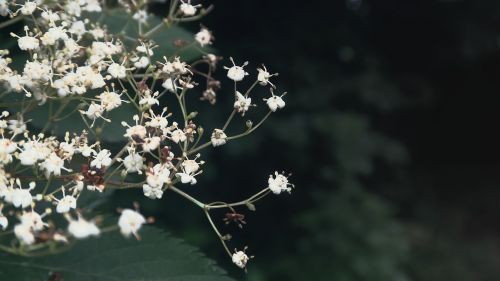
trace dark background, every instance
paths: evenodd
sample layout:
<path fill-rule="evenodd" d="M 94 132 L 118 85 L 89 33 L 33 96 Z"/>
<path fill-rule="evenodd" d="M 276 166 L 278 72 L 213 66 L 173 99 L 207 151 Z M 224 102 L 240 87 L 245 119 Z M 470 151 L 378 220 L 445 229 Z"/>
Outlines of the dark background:
<path fill-rule="evenodd" d="M 146 212 L 158 214 L 158 225 L 200 247 L 239 280 L 399 280 L 500 280 L 499 167 L 499 141 L 496 124 L 499 119 L 500 93 L 500 2 L 495 0 L 471 1 L 435 0 L 401 1 L 347 0 L 324 1 L 214 0 L 215 10 L 201 22 L 213 31 L 216 39 L 214 47 L 220 55 L 234 57 L 237 62 L 250 61 L 249 72 L 255 76 L 255 68 L 264 62 L 270 71 L 281 73 L 276 81 L 279 92 L 287 91 L 287 107 L 274 115 L 256 134 L 203 155 L 208 163 L 198 185 L 190 191 L 201 198 L 235 200 L 254 193 L 266 184 L 267 176 L 277 168 L 293 173 L 291 180 L 297 185 L 292 194 L 265 199 L 257 205 L 257 212 L 246 211 L 248 224 L 241 230 L 233 226 L 222 228 L 234 236 L 234 247 L 250 246 L 248 252 L 256 255 L 246 274 L 233 268 L 201 213 L 170 193 L 163 200 L 142 205 Z M 219 107 L 215 111 L 205 104 L 199 118 L 206 118 L 206 127 L 220 126 L 234 100 L 228 84 L 219 94 Z M 259 100 L 269 94 L 263 88 L 254 97 Z M 265 111 L 261 105 L 250 119 Z M 188 27 L 197 31 L 197 23 Z"/>

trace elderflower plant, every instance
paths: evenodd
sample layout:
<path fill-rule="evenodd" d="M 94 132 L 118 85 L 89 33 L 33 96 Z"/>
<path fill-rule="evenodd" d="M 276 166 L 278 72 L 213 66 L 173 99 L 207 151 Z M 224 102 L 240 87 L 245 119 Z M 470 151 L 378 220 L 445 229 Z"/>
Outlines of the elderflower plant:
<path fill-rule="evenodd" d="M 183 23 L 200 20 L 213 6 L 193 5 L 190 0 L 172 0 L 166 17 L 158 21 L 148 10 L 148 1 L 119 1 L 111 7 L 98 0 L 29 1 L 2 1 L 0 5 L 1 27 L 23 22 L 23 33 L 11 33 L 11 38 L 17 42 L 16 47 L 27 59 L 10 56 L 10 50 L 0 50 L 0 84 L 4 109 L 0 118 L 0 231 L 13 236 L 15 243 L 0 245 L 0 249 L 13 253 L 49 253 L 65 246 L 72 240 L 98 237 L 102 232 L 118 230 L 126 237 L 139 237 L 142 225 L 154 222 L 140 213 L 137 203 L 134 209 L 123 209 L 116 223 L 95 216 L 80 199 L 83 193 L 92 193 L 97 196 L 106 191 L 133 188 L 142 189 L 143 195 L 152 200 L 160 200 L 166 192 L 173 192 L 197 206 L 206 216 L 232 261 L 240 268 L 245 268 L 249 259 L 244 250 L 229 251 L 229 235 L 223 235 L 212 217 L 212 210 L 225 208 L 228 212 L 223 221 L 240 224 L 245 217 L 236 210 L 242 206 L 254 211 L 254 203 L 270 193 L 290 192 L 292 187 L 286 175 L 277 172 L 269 177 L 267 186 L 249 198 L 233 203 L 218 199 L 211 203 L 202 202 L 188 194 L 191 186 L 197 186 L 206 164 L 202 154 L 209 148 L 218 149 L 254 132 L 274 112 L 285 107 L 284 94 L 274 94 L 277 73 L 271 74 L 264 65 L 251 71 L 249 61 L 239 65 L 229 56 L 230 67 L 219 68 L 220 57 L 208 52 L 205 46 L 213 45 L 213 32 L 204 26 L 186 42 L 175 42 L 177 49 L 171 52 L 163 52 L 168 48 L 155 40 L 157 33 L 169 34 L 171 28 Z M 234 108 L 219 108 L 228 112 L 228 118 L 223 124 L 206 132 L 199 124 L 200 118 L 185 97 L 194 96 L 215 106 L 217 94 L 223 84 L 229 84 L 234 101 Z M 264 106 L 268 111 L 254 126 L 251 121 L 239 134 L 231 134 L 228 130 L 235 120 L 257 106 Z M 103 20 L 112 12 L 126 17 L 126 24 L 120 32 Z M 111 144 L 103 138 L 103 133 L 114 124 L 120 124 L 119 142 Z M 179 54 L 187 48 L 197 50 L 197 58 L 186 62 Z M 61 135 L 59 125 L 76 116 L 76 122 Z M 29 119 L 30 113 L 40 109 L 47 117 L 43 120 Z M 228 80 L 218 82 L 212 74 L 223 71 Z M 269 98 L 251 98 L 256 90 L 265 92 Z M 242 87 L 240 81 L 253 79 L 253 84 L 247 88 Z M 174 103 L 166 103 L 167 96 L 174 97 Z M 128 26 L 134 27 L 135 33 L 126 31 Z M 121 149 L 116 150 L 116 143 L 122 143 Z"/>

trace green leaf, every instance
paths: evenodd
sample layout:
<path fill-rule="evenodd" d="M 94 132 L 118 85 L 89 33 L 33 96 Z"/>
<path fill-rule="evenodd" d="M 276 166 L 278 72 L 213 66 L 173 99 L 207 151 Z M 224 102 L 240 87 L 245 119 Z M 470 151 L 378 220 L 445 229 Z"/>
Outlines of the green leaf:
<path fill-rule="evenodd" d="M 207 281 L 231 281 L 232 279 L 226 276 L 225 272 L 194 248 L 185 244 L 180 240 L 172 237 L 155 228 L 146 227 L 141 230 L 142 240 L 138 241 L 132 238 L 128 239 L 124 238 L 117 232 L 110 233 L 97 238 L 78 241 L 73 248 L 61 254 L 43 257 L 28 258 L 4 254 L 0 254 L 0 280 L 33 281 L 43 281 L 48 280 L 50 274 L 57 273 L 66 281 L 169 281 L 177 280 L 188 281 L 202 280 Z"/>
<path fill-rule="evenodd" d="M 207 52 L 211 52 L 210 48 L 203 47 L 205 48 L 191 46 L 180 50 L 173 44 L 177 40 L 181 40 L 189 43 L 194 41 L 194 34 L 191 32 L 177 25 L 167 27 L 164 25 L 149 38 L 161 47 L 154 50 L 153 61 L 157 60 L 161 60 L 162 56 L 171 56 L 175 54 L 180 56 L 185 61 L 191 61 L 199 58 L 202 54 L 199 49 L 201 49 Z M 105 11 L 106 15 L 100 18 L 101 24 L 106 26 L 110 32 L 117 35 L 124 34 L 131 38 L 139 38 L 139 26 L 137 21 L 131 18 L 131 17 L 124 9 L 116 8 Z M 145 33 L 156 26 L 162 23 L 162 18 L 152 14 L 150 14 L 147 21 L 147 25 L 142 25 L 143 33 Z M 125 44 L 130 41 L 124 40 Z"/>
<path fill-rule="evenodd" d="M 48 101 L 42 105 L 37 105 L 35 100 L 30 101 L 34 106 L 32 110 L 24 114 L 24 121 L 30 120 L 28 124 L 33 129 L 40 131 L 47 125 L 50 125 L 47 132 L 60 138 L 64 137 L 66 132 L 80 134 L 85 128 L 88 132 L 88 128 L 82 119 L 82 115 L 78 111 L 79 109 L 86 110 L 88 105 L 81 106 L 81 102 L 74 100 L 67 103 L 56 101 Z M 126 130 L 120 122 L 123 121 L 130 123 L 133 121 L 133 115 L 138 112 L 131 103 L 124 103 L 118 108 L 114 109 L 109 112 L 106 112 L 105 117 L 111 120 L 111 123 L 100 118 L 96 119 L 94 129 L 98 131 L 100 140 L 105 142 L 112 143 L 125 142 L 124 136 Z M 20 110 L 21 105 L 28 106 L 30 102 L 29 100 L 23 101 L 24 97 L 22 93 L 16 93 L 12 92 L 2 98 L 0 108 L 4 108 L 13 111 Z M 49 124 L 49 112 L 58 112 L 61 107 L 62 109 L 54 120 Z M 93 91 L 86 96 L 90 97 L 95 97 L 98 91 Z M 85 117 L 89 125 L 93 121 Z M 95 137 L 90 133 L 89 137 L 92 141 Z M 50 103 L 52 103 L 52 110 L 48 109 L 51 107 Z"/>
<path fill-rule="evenodd" d="M 112 110 L 105 116 L 112 121 L 110 123 L 99 118 L 96 121 L 95 129 L 104 125 L 104 127 L 100 132 L 101 140 L 107 142 L 122 142 L 125 140 L 123 136 L 126 131 L 120 122 L 124 121 L 129 123 L 132 122 L 132 116 L 138 112 L 131 103 L 124 103 L 119 107 Z M 84 129 L 88 129 L 79 113 L 76 110 L 80 103 L 75 101 L 67 104 L 64 110 L 59 116 L 66 118 L 53 122 L 50 132 L 62 138 L 68 130 L 71 133 L 79 133 Z M 34 110 L 25 114 L 25 119 L 31 119 L 30 124 L 39 130 L 44 127 L 48 119 L 48 103 L 41 106 L 37 106 Z M 57 111 L 62 104 L 58 102 L 54 102 L 54 107 L 53 111 Z M 88 124 L 93 122 L 87 118 Z M 94 135 L 90 134 L 89 137 L 92 139 Z M 87 106 L 81 109 L 86 110 Z"/>

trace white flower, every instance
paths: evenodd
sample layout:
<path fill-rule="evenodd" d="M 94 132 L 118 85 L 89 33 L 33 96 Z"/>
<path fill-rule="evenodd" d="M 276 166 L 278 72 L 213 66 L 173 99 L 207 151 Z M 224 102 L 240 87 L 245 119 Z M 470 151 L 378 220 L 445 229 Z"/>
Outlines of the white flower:
<path fill-rule="evenodd" d="M 24 86 L 26 82 L 26 79 L 22 76 L 18 74 L 14 75 L 10 75 L 4 78 L 4 79 L 8 84 L 9 87 L 13 90 L 17 92 L 20 92 L 24 90 Z M 29 97 L 30 95 L 27 93 L 26 95 Z"/>
<path fill-rule="evenodd" d="M 280 174 L 277 172 L 275 172 L 275 177 L 272 176 L 274 175 L 270 175 L 268 181 L 268 188 L 275 194 L 281 194 L 281 192 L 285 191 L 289 193 L 290 193 L 292 188 L 293 188 L 293 184 L 289 183 L 288 178 L 282 174 Z"/>
<path fill-rule="evenodd" d="M 156 115 L 151 109 L 149 112 L 150 114 L 149 119 L 150 117 L 150 121 L 148 121 L 144 124 L 149 127 L 164 129 L 165 128 L 168 126 L 168 121 L 167 119 L 168 115 L 166 116 L 163 115 L 167 112 L 167 108 L 165 108 L 161 111 L 163 112 L 159 115 Z"/>
<path fill-rule="evenodd" d="M 249 258 L 245 253 L 244 251 L 236 251 L 232 256 L 232 262 L 239 267 L 243 269 L 245 268 L 249 260 Z"/>
<path fill-rule="evenodd" d="M 238 113 L 242 113 L 243 116 L 247 110 L 248 112 L 248 110 L 251 105 L 251 99 L 252 98 L 243 96 L 240 92 L 236 91 L 235 96 L 236 94 L 236 99 L 234 103 L 234 107 Z"/>
<path fill-rule="evenodd" d="M 102 10 L 101 4 L 100 4 L 99 0 L 86 0 L 86 6 L 83 7 L 84 10 L 90 12 L 101 12 Z"/>
<path fill-rule="evenodd" d="M 4 17 L 10 14 L 11 12 L 9 8 L 7 0 L 0 0 L 0 16 L 4 16 Z"/>
<path fill-rule="evenodd" d="M 82 155 L 82 156 L 86 157 L 90 157 L 92 154 L 96 154 L 97 152 L 93 149 L 94 145 L 89 146 L 86 144 L 78 148 L 78 150 Z"/>
<path fill-rule="evenodd" d="M 218 129 L 214 129 L 214 130 L 211 136 L 211 142 L 214 147 L 224 145 L 226 142 L 227 135 L 222 130 Z"/>
<path fill-rule="evenodd" d="M 67 237 L 63 235 L 56 232 L 53 236 L 53 240 L 56 242 L 68 243 L 68 241 Z"/>
<path fill-rule="evenodd" d="M 49 178 L 51 174 L 57 176 L 61 175 L 61 169 L 63 169 L 67 171 L 70 171 L 64 167 L 64 160 L 59 157 L 56 153 L 51 153 L 48 158 L 44 159 L 46 160 L 40 164 L 40 168 L 44 170 L 45 170 L 45 175 L 48 179 Z"/>
<path fill-rule="evenodd" d="M 67 195 L 60 200 L 59 201 L 56 208 L 56 212 L 59 213 L 66 213 L 70 211 L 72 209 L 76 209 L 77 204 L 75 196 Z"/>
<path fill-rule="evenodd" d="M 191 73 L 189 69 L 187 64 L 184 62 L 180 61 L 180 57 L 175 57 L 172 63 L 172 67 L 174 71 L 174 73 L 182 74 Z"/>
<path fill-rule="evenodd" d="M 180 178 L 181 182 L 184 184 L 190 183 L 191 185 L 195 185 L 197 182 L 195 176 L 201 173 L 202 172 L 196 173 L 199 169 L 200 167 L 196 159 L 190 160 L 189 159 L 182 162 L 182 168 L 183 172 L 177 173 L 176 172 L 176 176 Z"/>
<path fill-rule="evenodd" d="M 13 159 L 12 155 L 4 152 L 0 152 L 0 165 L 3 164 L 3 165 L 11 163 Z"/>
<path fill-rule="evenodd" d="M 79 17 L 81 16 L 81 6 L 79 2 L 80 1 L 68 1 L 65 6 L 64 8 L 67 13 L 67 14 Z"/>
<path fill-rule="evenodd" d="M 2 213 L 3 206 L 4 205 L 0 204 L 0 230 L 6 230 L 8 226 L 9 223 L 7 217 L 5 217 Z"/>
<path fill-rule="evenodd" d="M 112 91 L 106 91 L 102 93 L 97 97 L 101 100 L 101 106 L 107 111 L 109 111 L 118 107 L 122 104 L 122 99 L 121 101 L 120 95 Z"/>
<path fill-rule="evenodd" d="M 66 40 L 70 37 L 66 34 L 66 30 L 61 27 L 54 26 L 54 27 L 49 28 L 47 32 L 44 33 L 40 39 L 44 45 L 54 45 L 58 39 Z"/>
<path fill-rule="evenodd" d="M 31 206 L 33 199 L 32 194 L 31 196 L 30 190 L 34 188 L 36 183 L 32 182 L 30 184 L 30 188 L 28 189 L 22 189 L 20 185 L 20 181 L 18 179 L 17 182 L 18 188 L 15 188 L 12 192 L 12 202 L 13 206 L 17 208 L 18 207 L 25 208 Z"/>
<path fill-rule="evenodd" d="M 185 172 L 189 174 L 193 174 L 197 172 L 199 170 L 200 166 L 196 161 L 196 159 L 192 160 L 189 160 L 189 159 L 182 162 L 182 167 L 183 167 Z"/>
<path fill-rule="evenodd" d="M 86 111 L 79 111 L 83 114 L 86 115 L 89 119 L 93 120 L 92 126 L 93 125 L 96 119 L 99 118 L 103 118 L 102 115 L 104 111 L 104 107 L 102 105 L 94 103 L 91 103 Z"/>
<path fill-rule="evenodd" d="M 67 159 L 71 159 L 75 152 L 75 148 L 73 143 L 63 142 L 62 141 L 59 145 L 60 151 L 61 152 L 63 157 Z"/>
<path fill-rule="evenodd" d="M 232 57 L 230 57 L 231 63 L 232 61 L 233 66 L 229 67 L 224 66 L 224 69 L 228 70 L 227 76 L 228 78 L 237 82 L 243 80 L 243 79 L 248 73 L 244 71 L 243 67 L 247 65 L 248 63 L 249 62 L 245 62 L 242 66 L 237 66 L 234 61 Z"/>
<path fill-rule="evenodd" d="M 116 63 L 112 63 L 108 68 L 107 71 L 113 78 L 117 78 L 122 79 L 126 77 L 126 68 L 122 65 Z"/>
<path fill-rule="evenodd" d="M 60 16 L 56 13 L 49 10 L 47 11 L 43 11 L 41 14 L 42 18 L 46 20 L 46 21 L 53 22 L 58 21 L 60 20 Z"/>
<path fill-rule="evenodd" d="M 169 62 L 167 58 L 163 57 L 165 61 L 165 63 L 159 63 L 163 65 L 162 70 L 165 74 L 169 75 L 178 74 L 182 74 L 191 73 L 191 72 L 188 67 L 188 66 L 185 62 L 181 62 L 179 57 L 175 57 L 173 61 Z"/>
<path fill-rule="evenodd" d="M 1 138 L 0 141 L 0 152 L 9 154 L 14 152 L 17 148 L 17 146 L 16 142 L 12 141 L 13 140 Z"/>
<path fill-rule="evenodd" d="M 272 88 L 271 90 L 272 96 L 268 99 L 264 99 L 266 102 L 269 108 L 272 112 L 274 112 L 278 109 L 281 109 L 285 107 L 285 103 L 283 99 L 282 98 L 285 94 L 286 96 L 286 92 L 280 96 L 278 96 L 274 95 Z"/>
<path fill-rule="evenodd" d="M 36 61 L 28 61 L 25 65 L 23 71 L 24 76 L 32 80 L 40 80 L 45 82 L 50 80 L 52 76 L 51 74 L 51 70 L 50 66 Z"/>
<path fill-rule="evenodd" d="M 143 160 L 142 156 L 137 153 L 132 153 L 128 155 L 128 156 L 124 158 L 123 163 L 125 167 L 125 168 L 128 173 L 139 172 L 142 170 L 143 164 Z"/>
<path fill-rule="evenodd" d="M 141 43 L 143 45 L 140 45 L 136 47 L 136 51 L 140 53 L 143 53 L 149 56 L 153 56 L 154 53 L 152 49 L 149 47 Z"/>
<path fill-rule="evenodd" d="M 196 84 L 190 80 L 192 79 L 190 78 L 185 78 L 183 79 L 181 78 L 177 80 L 179 82 L 180 88 L 185 89 L 190 89 L 194 88 Z"/>
<path fill-rule="evenodd" d="M 8 221 L 7 217 L 6 217 L 1 214 L 0 215 L 0 229 L 3 230 L 7 229 L 8 225 Z"/>
<path fill-rule="evenodd" d="M 213 37 L 212 34 L 207 28 L 204 27 L 203 26 L 199 32 L 195 34 L 195 39 L 203 48 L 203 46 L 212 44 Z"/>
<path fill-rule="evenodd" d="M 81 180 L 76 180 L 75 185 L 75 187 L 78 191 L 82 191 L 84 189 L 84 185 L 85 185 L 83 181 Z"/>
<path fill-rule="evenodd" d="M 73 22 L 71 26 L 68 31 L 73 34 L 74 34 L 78 36 L 82 36 L 86 31 L 85 24 L 82 20 Z"/>
<path fill-rule="evenodd" d="M 81 48 L 76 41 L 70 38 L 70 39 L 64 41 L 67 53 L 72 56 L 77 54 L 77 53 Z"/>
<path fill-rule="evenodd" d="M 14 233 L 16 237 L 22 244 L 29 245 L 33 244 L 35 242 L 35 238 L 30 227 L 26 225 L 22 224 L 17 224 L 14 228 Z"/>
<path fill-rule="evenodd" d="M 94 41 L 91 46 L 89 62 L 91 64 L 96 64 L 102 61 L 104 58 L 115 55 L 123 51 L 122 46 L 118 44 L 114 44 L 110 42 L 100 42 Z M 99 30 L 98 32 L 89 31 L 96 37 L 100 37 L 104 36 L 103 31 Z M 95 31 L 99 29 L 95 29 Z"/>
<path fill-rule="evenodd" d="M 137 125 L 130 127 L 126 130 L 126 134 L 124 136 L 131 138 L 134 136 L 140 137 L 141 139 L 145 137 L 147 133 L 147 131 L 145 127 L 141 125 Z"/>
<path fill-rule="evenodd" d="M 196 9 L 202 5 L 193 5 L 191 4 L 191 0 L 189 0 L 186 2 L 185 2 L 182 0 L 180 1 L 182 2 L 181 4 L 179 7 L 179 8 L 183 15 L 188 16 L 194 16 L 198 10 Z"/>
<path fill-rule="evenodd" d="M 26 128 L 26 123 L 22 120 L 10 119 L 12 120 L 8 120 L 8 127 L 12 132 L 14 135 L 21 134 L 25 132 L 27 127 Z"/>
<path fill-rule="evenodd" d="M 128 125 L 125 121 L 122 121 L 122 126 L 127 127 L 126 134 L 123 135 L 135 141 L 135 137 L 137 137 L 141 139 L 143 139 L 146 137 L 147 131 L 145 126 L 139 125 L 139 121 L 140 119 L 138 115 L 137 114 L 133 116 L 133 120 L 135 121 L 136 125 L 132 126 Z"/>
<path fill-rule="evenodd" d="M 38 159 L 36 151 L 32 148 L 30 148 L 23 150 L 18 156 L 19 160 L 20 160 L 22 165 L 30 166 L 31 165 L 35 164 Z"/>
<path fill-rule="evenodd" d="M 134 63 L 134 65 L 135 67 L 140 69 L 145 68 L 150 64 L 150 59 L 148 57 L 144 56 L 140 57 L 136 57 L 131 59 Z"/>
<path fill-rule="evenodd" d="M 64 77 L 61 79 L 54 80 L 51 86 L 55 89 L 57 89 L 57 94 L 62 97 L 65 96 L 67 96 L 70 92 L 69 83 L 67 83 L 66 78 L 65 80 Z"/>
<path fill-rule="evenodd" d="M 167 78 L 162 84 L 162 87 L 166 89 L 171 92 L 175 93 L 178 87 L 175 84 L 171 78 Z"/>
<path fill-rule="evenodd" d="M 83 239 L 92 236 L 98 236 L 100 233 L 100 231 L 94 222 L 90 222 L 78 216 L 78 220 L 70 220 L 68 228 L 68 232 L 78 239 Z"/>
<path fill-rule="evenodd" d="M 30 212 L 26 212 L 21 215 L 20 220 L 21 224 L 26 226 L 35 231 L 39 231 L 43 229 L 47 224 L 43 222 L 42 217 L 42 216 L 36 212 L 32 211 Z"/>
<path fill-rule="evenodd" d="M 105 149 L 99 151 L 90 164 L 91 167 L 95 167 L 99 169 L 110 165 L 112 160 L 110 157 L 111 153 L 109 150 Z"/>
<path fill-rule="evenodd" d="M 161 139 L 160 137 L 154 136 L 153 137 L 145 138 L 144 139 L 144 143 L 142 143 L 142 147 L 143 151 L 147 152 L 155 150 L 160 145 Z"/>
<path fill-rule="evenodd" d="M 177 143 L 186 141 L 187 138 L 185 134 L 182 130 L 178 129 L 177 129 L 171 133 L 171 137 L 173 142 Z"/>
<path fill-rule="evenodd" d="M 145 24 L 147 23 L 148 15 L 146 10 L 139 10 L 133 15 L 133 19 L 134 19 L 143 24 Z"/>
<path fill-rule="evenodd" d="M 26 35 L 27 36 L 19 37 L 18 41 L 18 45 L 21 50 L 34 50 L 39 48 L 39 41 L 37 38 Z"/>
<path fill-rule="evenodd" d="M 104 78 L 100 73 L 100 72 L 90 66 L 86 65 L 87 66 L 82 66 L 78 67 L 74 73 L 72 73 L 68 80 L 68 83 L 73 86 L 78 86 L 74 83 L 93 89 L 101 88 L 106 85 Z M 79 93 L 82 94 L 83 92 Z"/>
<path fill-rule="evenodd" d="M 275 88 L 274 84 L 272 84 L 269 80 L 271 77 L 279 75 L 277 74 L 279 73 L 270 74 L 267 70 L 264 64 L 262 70 L 261 68 L 257 68 L 258 72 L 257 80 L 258 80 L 260 85 L 265 86 L 268 84 L 269 84 L 274 88 Z"/>
<path fill-rule="evenodd" d="M 103 29 L 99 27 L 94 27 L 96 28 L 92 29 L 89 31 L 95 39 L 104 38 L 105 34 L 105 33 L 104 29 Z"/>
<path fill-rule="evenodd" d="M 118 221 L 118 225 L 120 229 L 120 231 L 125 237 L 129 237 L 131 234 L 137 237 L 138 239 L 138 232 L 142 225 L 146 223 L 146 219 L 139 213 L 133 210 L 129 209 L 124 209 L 122 212 Z"/>
<path fill-rule="evenodd" d="M 45 142 L 34 141 L 27 144 L 24 144 L 24 147 L 32 147 L 36 153 L 39 161 L 45 159 L 52 153 L 53 149 L 51 148 L 49 143 Z"/>
<path fill-rule="evenodd" d="M 270 97 L 272 98 L 267 99 L 267 104 L 270 110 L 274 112 L 279 108 L 280 109 L 284 107 L 285 105 L 285 103 L 281 97 L 277 96 Z"/>
<path fill-rule="evenodd" d="M 31 212 L 27 212 L 22 214 L 20 218 L 20 224 L 17 224 L 14 228 L 14 233 L 17 239 L 19 239 L 22 244 L 30 245 L 34 243 L 35 239 L 33 231 L 39 231 L 43 229 L 47 224 L 42 221 L 42 216 L 33 211 Z"/>
<path fill-rule="evenodd" d="M 147 171 L 147 175 L 146 180 L 147 184 L 153 188 L 161 188 L 168 179 L 170 175 L 170 171 L 166 165 L 158 164 L 157 163 L 154 167 Z"/>
<path fill-rule="evenodd" d="M 4 201 L 10 203 L 12 203 L 12 197 L 13 189 L 11 186 L 7 186 L 3 184 L 1 185 L 0 186 L 0 198 L 3 198 Z"/>
<path fill-rule="evenodd" d="M 141 98 L 139 102 L 140 105 L 142 105 L 146 104 L 150 106 L 151 106 L 155 104 L 159 105 L 159 102 L 157 98 L 159 94 L 159 92 L 157 91 L 152 94 L 150 90 L 147 90 Z"/>
<path fill-rule="evenodd" d="M 37 2 L 27 1 L 21 6 L 20 10 L 23 15 L 31 15 L 35 11 L 37 7 Z"/>
<path fill-rule="evenodd" d="M 192 175 L 185 173 L 176 173 L 176 176 L 180 177 L 181 182 L 184 184 L 190 183 L 191 185 L 195 185 L 197 182 L 196 178 Z"/>
<path fill-rule="evenodd" d="M 144 184 L 143 187 L 143 192 L 145 196 L 151 199 L 161 199 L 163 194 L 161 187 L 151 187 L 150 185 L 146 184 Z"/>

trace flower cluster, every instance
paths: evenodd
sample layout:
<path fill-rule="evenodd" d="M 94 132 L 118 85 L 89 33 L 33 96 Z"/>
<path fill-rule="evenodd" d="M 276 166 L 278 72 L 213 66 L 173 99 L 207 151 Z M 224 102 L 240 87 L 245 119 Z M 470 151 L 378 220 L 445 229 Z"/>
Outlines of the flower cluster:
<path fill-rule="evenodd" d="M 268 186 L 246 200 L 235 203 L 226 203 L 218 200 L 213 203 L 203 203 L 186 193 L 187 186 L 197 185 L 205 164 L 201 152 L 208 147 L 219 147 L 253 132 L 274 112 L 285 107 L 284 94 L 275 96 L 276 85 L 271 81 L 277 74 L 271 74 L 264 65 L 253 73 L 248 68 L 249 63 L 237 64 L 230 56 L 231 66 L 223 67 L 234 94 L 234 105 L 225 123 L 218 128 L 213 128 L 206 141 L 196 113 L 187 107 L 186 96 L 197 90 L 201 93 L 200 99 L 215 105 L 217 93 L 223 83 L 213 78 L 221 58 L 207 51 L 206 47 L 213 44 L 214 38 L 211 30 L 202 26 L 200 31 L 193 35 L 192 42 L 176 42 L 178 50 L 173 53 L 161 53 L 162 48 L 151 38 L 158 32 L 168 32 L 170 24 L 198 20 L 213 8 L 194 5 L 189 1 L 172 1 L 167 17 L 155 26 L 149 23 L 155 16 L 147 13 L 147 1 L 118 1 L 118 6 L 108 7 L 96 0 L 67 0 L 59 2 L 46 2 L 36 0 L 19 3 L 12 1 L 0 1 L 0 16 L 9 17 L 2 25 L 24 22 L 23 33 L 11 33 L 12 39 L 17 41 L 17 48 L 23 52 L 25 63 L 20 67 L 14 61 L 22 60 L 7 50 L 0 50 L 0 85 L 5 91 L 3 95 L 5 109 L 0 117 L 0 231 L 12 231 L 18 242 L 6 247 L 12 252 L 51 250 L 65 245 L 71 239 L 81 239 L 97 236 L 106 231 L 118 228 L 125 237 L 134 236 L 139 239 L 139 230 L 143 225 L 153 221 L 139 213 L 138 208 L 122 210 L 116 226 L 103 228 L 108 222 L 93 216 L 79 198 L 85 193 L 99 194 L 111 190 L 130 188 L 140 188 L 146 198 L 159 201 L 167 190 L 177 193 L 202 209 L 237 267 L 245 268 L 249 258 L 244 251 L 230 251 L 227 245 L 229 235 L 221 235 L 210 214 L 212 209 L 227 209 L 236 215 L 235 208 L 241 206 L 251 208 L 255 202 L 270 193 L 290 192 L 292 187 L 285 175 L 277 173 L 269 178 Z M 250 121 L 242 133 L 232 135 L 228 131 L 231 121 L 239 115 L 243 116 L 256 105 L 252 100 L 252 93 L 260 87 L 270 92 L 261 102 L 269 112 L 255 125 Z M 127 14 L 138 31 L 136 35 L 119 32 L 96 18 L 106 9 Z M 118 150 L 100 137 L 109 123 L 121 125 L 123 146 Z M 57 124 L 75 115 L 87 128 L 77 131 L 59 132 Z M 42 107 L 48 110 L 45 128 L 37 128 L 28 117 L 33 110 Z M 183 61 L 180 50 L 190 47 L 199 51 L 199 59 L 193 62 Z M 253 76 L 255 81 L 248 89 L 241 89 L 240 82 Z M 116 120 L 112 112 L 125 112 L 126 119 Z M 175 97 L 176 104 L 164 104 L 167 96 Z M 64 218 L 63 223 L 56 223 L 58 215 Z M 178 111 L 169 111 L 170 107 L 179 107 Z M 199 78 L 206 79 L 206 84 L 199 83 Z M 182 112 L 176 117 L 173 112 Z"/>

